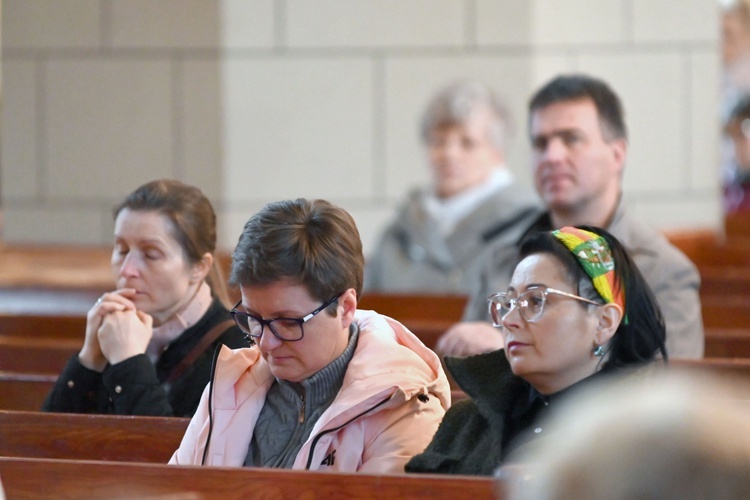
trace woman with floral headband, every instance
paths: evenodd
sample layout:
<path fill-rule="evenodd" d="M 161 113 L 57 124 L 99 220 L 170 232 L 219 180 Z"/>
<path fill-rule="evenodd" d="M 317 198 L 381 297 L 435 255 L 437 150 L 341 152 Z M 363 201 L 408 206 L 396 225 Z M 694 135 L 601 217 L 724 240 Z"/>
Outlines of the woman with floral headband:
<path fill-rule="evenodd" d="M 406 472 L 491 475 L 512 451 L 527 442 L 545 436 L 542 415 L 558 405 L 560 399 L 601 377 L 645 365 L 659 358 L 666 363 L 665 328 L 658 304 L 640 272 L 617 240 L 603 229 L 581 226 L 534 234 L 521 245 L 519 261 L 508 290 L 489 297 L 490 314 L 495 326 L 502 328 L 505 349 L 466 358 L 445 358 L 446 365 L 458 384 L 471 398 L 457 403 L 449 409 L 430 445 L 406 464 Z"/>

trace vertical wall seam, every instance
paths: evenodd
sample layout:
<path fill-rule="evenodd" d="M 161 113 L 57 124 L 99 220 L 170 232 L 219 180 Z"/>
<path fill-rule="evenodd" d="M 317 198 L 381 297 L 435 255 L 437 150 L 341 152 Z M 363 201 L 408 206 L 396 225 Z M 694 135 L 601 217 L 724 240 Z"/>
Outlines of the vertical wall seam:
<path fill-rule="evenodd" d="M 383 53 L 372 56 L 372 115 L 373 137 L 372 146 L 373 190 L 375 198 L 385 199 L 387 192 L 387 151 L 386 122 L 387 118 L 386 99 L 386 67 Z"/>
<path fill-rule="evenodd" d="M 35 116 L 36 144 L 36 150 L 38 166 L 37 173 L 37 183 L 38 187 L 37 192 L 38 201 L 45 203 L 49 195 L 47 182 L 49 173 L 48 158 L 49 151 L 47 130 L 46 125 L 46 100 L 44 99 L 46 87 L 46 67 L 48 62 L 46 57 L 40 54 L 33 59 L 35 66 L 35 85 L 34 89 L 36 105 Z"/>
<path fill-rule="evenodd" d="M 475 49 L 479 46 L 478 35 L 478 17 L 477 19 L 478 10 L 476 0 L 465 0 L 464 15 L 465 15 L 464 26 L 464 44 L 467 49 Z"/>
<path fill-rule="evenodd" d="M 287 31 L 286 26 L 287 18 L 286 14 L 287 4 L 285 0 L 275 0 L 273 8 L 274 32 L 273 36 L 274 42 L 274 46 L 276 50 L 284 50 L 288 48 Z"/>
<path fill-rule="evenodd" d="M 187 174 L 185 166 L 184 149 L 184 114 L 183 110 L 184 100 L 184 95 L 182 83 L 184 79 L 184 58 L 180 50 L 175 50 L 169 58 L 171 115 L 172 157 L 172 171 L 175 178 L 183 181 L 187 181 Z"/>

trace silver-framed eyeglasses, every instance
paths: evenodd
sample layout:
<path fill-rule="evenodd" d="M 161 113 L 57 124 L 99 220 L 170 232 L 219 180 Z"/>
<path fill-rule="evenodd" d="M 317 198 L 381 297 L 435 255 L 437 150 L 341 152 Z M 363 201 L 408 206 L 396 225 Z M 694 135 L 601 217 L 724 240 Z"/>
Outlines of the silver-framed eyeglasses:
<path fill-rule="evenodd" d="M 536 287 L 529 289 L 516 297 L 511 297 L 509 292 L 500 292 L 494 294 L 488 298 L 490 316 L 494 326 L 501 327 L 503 317 L 511 311 L 513 307 L 517 307 L 522 317 L 528 322 L 533 322 L 539 319 L 543 313 L 548 294 L 552 294 L 574 299 L 597 306 L 602 306 L 603 304 L 569 293 L 547 287 Z"/>
<path fill-rule="evenodd" d="M 266 324 L 276 338 L 285 341 L 300 341 L 304 336 L 304 332 L 303 325 L 340 298 L 341 294 L 338 294 L 313 311 L 303 317 L 299 318 L 279 317 L 266 320 L 259 316 L 237 310 L 237 308 L 241 303 L 241 299 L 230 311 L 237 326 L 246 334 L 254 339 L 258 339 L 262 336 Z"/>

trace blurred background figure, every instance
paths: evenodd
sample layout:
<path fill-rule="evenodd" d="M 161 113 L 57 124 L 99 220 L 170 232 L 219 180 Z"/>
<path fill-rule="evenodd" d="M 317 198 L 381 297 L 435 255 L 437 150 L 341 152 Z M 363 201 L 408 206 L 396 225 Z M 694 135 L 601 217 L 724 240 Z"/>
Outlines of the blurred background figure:
<path fill-rule="evenodd" d="M 737 103 L 731 111 L 725 126 L 724 132 L 731 142 L 730 158 L 724 173 L 724 195 L 725 211 L 729 213 L 750 210 L 750 94 L 745 94 Z"/>
<path fill-rule="evenodd" d="M 479 264 L 494 252 L 513 248 L 518 239 L 540 212 L 536 195 L 531 190 L 519 186 L 504 162 L 510 126 L 510 118 L 505 107 L 487 86 L 477 82 L 461 81 L 443 88 L 430 101 L 422 119 L 421 133 L 432 175 L 433 184 L 412 191 L 399 210 L 394 220 L 384 231 L 375 250 L 366 262 L 365 291 L 467 294 L 479 277 Z"/>
<path fill-rule="evenodd" d="M 724 0 L 725 6 L 722 17 L 722 57 L 723 67 L 722 90 L 722 115 L 725 119 L 740 96 L 750 91 L 750 0 Z"/>
<path fill-rule="evenodd" d="M 722 53 L 721 120 L 724 125 L 724 137 L 721 154 L 721 173 L 723 188 L 725 214 L 750 209 L 747 184 L 750 180 L 750 112 L 750 38 L 750 0 L 725 0 L 722 18 Z"/>
<path fill-rule="evenodd" d="M 515 500 L 527 499 L 542 500 L 605 498 L 610 500 L 641 499 L 750 499 L 750 420 L 747 416 L 747 401 L 733 397 L 737 391 L 712 379 L 696 378 L 670 372 L 660 384 L 647 387 L 632 380 L 604 388 L 594 385 L 567 401 L 550 420 L 549 428 L 558 438 L 554 440 L 539 440 L 508 460 L 515 464 L 501 468 L 497 473 L 500 498 Z"/>

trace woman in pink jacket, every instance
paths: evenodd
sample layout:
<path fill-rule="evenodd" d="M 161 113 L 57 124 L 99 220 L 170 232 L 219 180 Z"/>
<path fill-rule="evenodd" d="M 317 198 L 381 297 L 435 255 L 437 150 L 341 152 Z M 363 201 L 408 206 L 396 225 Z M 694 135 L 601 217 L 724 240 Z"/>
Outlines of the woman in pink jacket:
<path fill-rule="evenodd" d="M 242 298 L 231 312 L 239 327 L 257 343 L 252 348 L 233 350 L 222 348 L 216 360 L 214 373 L 178 450 L 169 462 L 174 464 L 269 467 L 297 469 L 379 473 L 403 472 L 404 464 L 428 445 L 450 403 L 450 390 L 438 357 L 400 323 L 371 311 L 357 311 L 356 304 L 362 287 L 364 260 L 357 225 L 346 211 L 325 201 L 300 199 L 269 204 L 247 222 L 233 255 L 230 283 L 240 286 Z"/>

